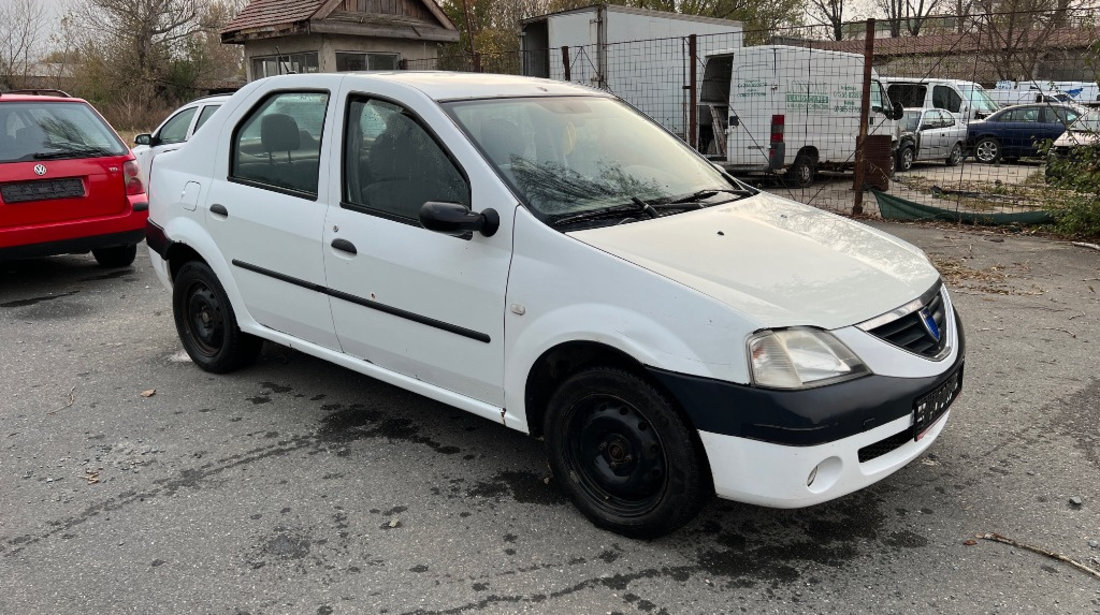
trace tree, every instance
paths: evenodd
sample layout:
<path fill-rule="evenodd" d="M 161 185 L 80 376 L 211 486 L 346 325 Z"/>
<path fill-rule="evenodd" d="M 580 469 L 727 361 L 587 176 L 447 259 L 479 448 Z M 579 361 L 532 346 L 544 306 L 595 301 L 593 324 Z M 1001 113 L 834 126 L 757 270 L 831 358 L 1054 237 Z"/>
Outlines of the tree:
<path fill-rule="evenodd" d="M 829 27 L 832 31 L 832 39 L 838 41 L 843 40 L 843 33 L 844 0 L 810 0 L 810 7 L 808 13 L 811 18 L 821 25 Z"/>
<path fill-rule="evenodd" d="M 1037 77 L 1036 72 L 1039 62 L 1048 51 L 1047 44 L 1054 32 L 1066 22 L 1066 14 L 1071 8 L 1068 0 L 976 0 L 976 5 L 985 15 L 979 16 L 978 25 L 981 44 L 1000 79 L 1029 80 Z"/>
<path fill-rule="evenodd" d="M 901 37 L 903 29 L 911 35 L 915 36 L 919 35 L 924 22 L 940 5 L 943 0 L 882 0 L 875 0 L 876 7 L 885 14 L 885 18 L 890 28 L 890 34 L 892 38 Z"/>
<path fill-rule="evenodd" d="M 6 88 L 23 87 L 29 86 L 28 78 L 37 59 L 46 25 L 44 6 L 34 0 L 12 0 L 5 4 L 0 4 L 0 84 Z"/>

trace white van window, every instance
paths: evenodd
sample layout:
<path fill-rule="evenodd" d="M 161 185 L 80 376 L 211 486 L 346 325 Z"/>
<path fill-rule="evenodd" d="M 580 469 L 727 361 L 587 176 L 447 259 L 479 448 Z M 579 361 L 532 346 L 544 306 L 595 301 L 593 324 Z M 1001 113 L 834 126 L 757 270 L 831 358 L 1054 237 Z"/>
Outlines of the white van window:
<path fill-rule="evenodd" d="M 895 102 L 900 102 L 903 107 L 910 107 L 921 108 L 925 106 L 925 99 L 927 88 L 925 85 L 905 83 L 889 84 L 888 92 L 890 99 Z"/>
<path fill-rule="evenodd" d="M 962 97 L 952 87 L 943 85 L 937 85 L 933 87 L 933 107 L 941 109 L 945 109 L 955 113 L 960 111 L 963 101 Z"/>

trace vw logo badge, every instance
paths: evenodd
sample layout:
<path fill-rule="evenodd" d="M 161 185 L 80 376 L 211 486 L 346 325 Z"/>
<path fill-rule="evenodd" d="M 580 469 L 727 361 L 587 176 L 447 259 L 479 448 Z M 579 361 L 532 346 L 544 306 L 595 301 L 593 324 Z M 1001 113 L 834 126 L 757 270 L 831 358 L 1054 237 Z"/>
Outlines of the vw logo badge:
<path fill-rule="evenodd" d="M 927 308 L 921 308 L 919 315 L 926 331 L 935 342 L 939 342 L 942 334 L 935 320 Z"/>
<path fill-rule="evenodd" d="M 42 164 L 38 164 L 33 167 L 34 174 L 41 176 L 46 174 L 47 170 L 46 166 Z"/>

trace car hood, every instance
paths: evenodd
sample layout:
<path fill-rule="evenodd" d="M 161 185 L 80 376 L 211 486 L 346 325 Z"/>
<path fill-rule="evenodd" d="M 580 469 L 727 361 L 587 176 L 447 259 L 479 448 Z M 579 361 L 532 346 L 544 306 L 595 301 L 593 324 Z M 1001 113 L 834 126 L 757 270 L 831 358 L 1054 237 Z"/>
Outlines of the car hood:
<path fill-rule="evenodd" d="M 667 217 L 570 233 L 574 238 L 721 301 L 735 311 L 756 322 L 758 327 L 809 325 L 832 329 L 858 323 L 896 308 L 921 295 L 937 282 L 939 274 L 921 250 L 901 240 L 853 221 L 765 193 L 742 200 Z"/>
<path fill-rule="evenodd" d="M 1085 146 L 1100 143 L 1100 137 L 1097 133 L 1086 131 L 1067 130 L 1058 137 L 1052 144 L 1053 147 L 1062 147 Z"/>

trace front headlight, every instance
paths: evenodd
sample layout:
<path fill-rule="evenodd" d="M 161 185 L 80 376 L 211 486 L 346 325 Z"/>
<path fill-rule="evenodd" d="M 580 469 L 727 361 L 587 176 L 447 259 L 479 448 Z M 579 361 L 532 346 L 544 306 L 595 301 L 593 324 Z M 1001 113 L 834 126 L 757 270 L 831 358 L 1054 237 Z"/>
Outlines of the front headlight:
<path fill-rule="evenodd" d="M 814 387 L 859 377 L 870 373 L 869 369 L 843 344 L 829 333 L 821 330 L 803 327 L 759 332 L 749 339 L 748 344 L 751 371 L 754 384 L 763 387 L 782 389 L 797 389 Z"/>

